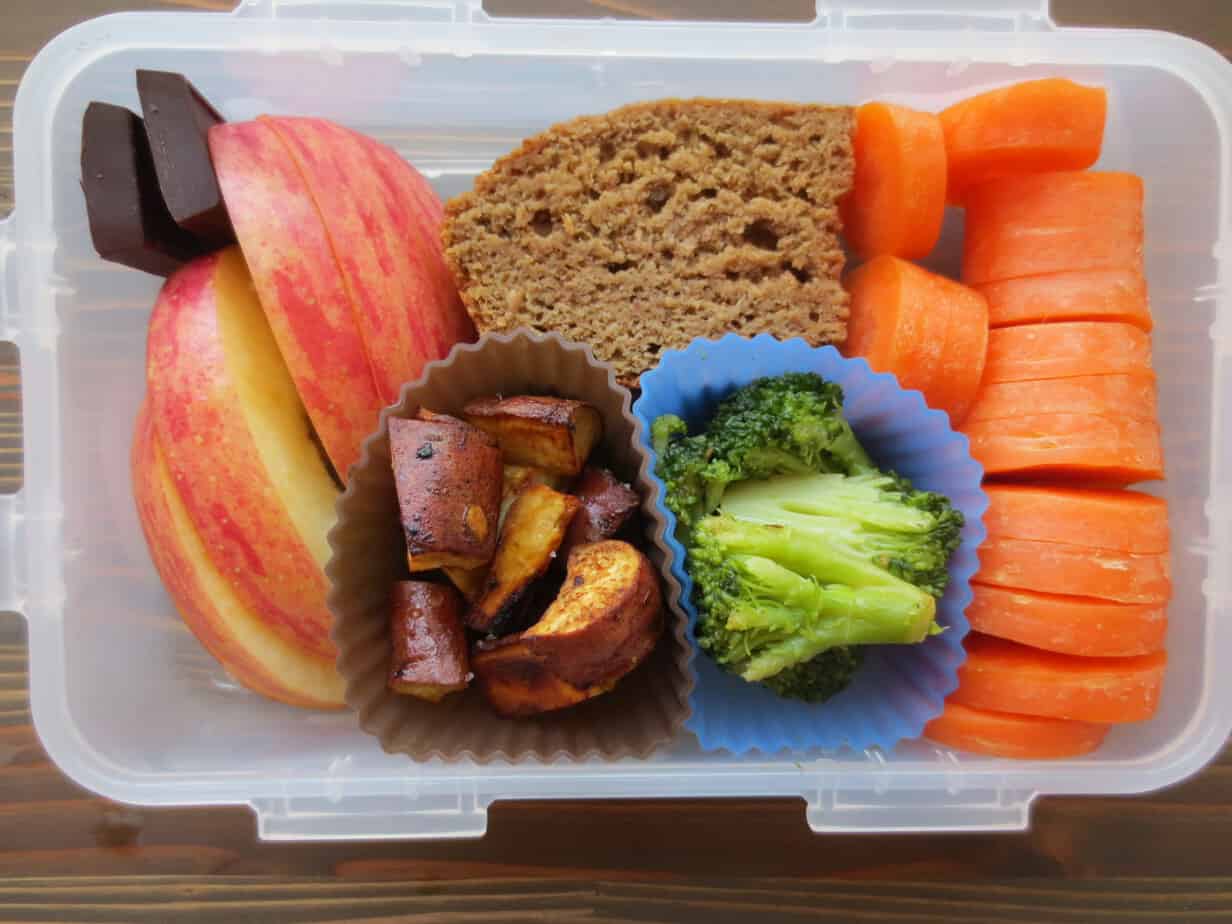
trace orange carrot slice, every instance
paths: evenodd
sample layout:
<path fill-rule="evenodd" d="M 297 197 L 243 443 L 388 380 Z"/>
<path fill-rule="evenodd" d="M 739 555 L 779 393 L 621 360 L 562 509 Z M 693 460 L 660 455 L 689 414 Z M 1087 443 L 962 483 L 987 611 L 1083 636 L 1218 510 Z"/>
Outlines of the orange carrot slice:
<path fill-rule="evenodd" d="M 1153 374 L 1150 337 L 1137 327 L 1122 323 L 1077 321 L 1059 323 L 1023 325 L 990 331 L 984 381 L 988 384 L 1110 374 Z"/>
<path fill-rule="evenodd" d="M 1151 421 L 1157 421 L 1156 383 L 1153 376 L 1139 374 L 1135 375 L 1095 375 L 1069 378 L 987 384 L 981 389 L 974 405 L 966 417 L 967 422 L 1019 417 L 1032 414 L 1086 414 Z"/>
<path fill-rule="evenodd" d="M 1049 413 L 1002 419 L 966 421 L 961 430 L 968 437 L 972 456 L 984 466 L 985 475 L 1029 475 L 1070 478 L 1103 485 L 1124 485 L 1163 478 L 1164 472 L 1163 456 L 1158 423 L 1151 421 L 1083 414 Z"/>
<path fill-rule="evenodd" d="M 1087 597 L 1124 603 L 1155 604 L 1167 602 L 1171 594 L 1169 555 L 1162 553 L 1134 553 L 1063 543 L 990 536 L 980 546 L 978 580 L 983 584 L 1014 589 Z"/>
<path fill-rule="evenodd" d="M 972 587 L 973 598 L 965 613 L 972 629 L 981 633 L 1056 652 L 1085 657 L 1122 657 L 1163 651 L 1168 623 L 1165 604 L 1124 604 L 1077 596 L 1052 594 L 1002 588 L 975 583 Z"/>
<path fill-rule="evenodd" d="M 925 395 L 929 404 L 947 411 L 952 425 L 956 427 L 968 417 L 971 408 L 978 398 L 985 368 L 989 330 L 986 301 L 974 290 L 945 279 L 952 288 L 947 287 L 952 300 L 950 318 L 938 373 Z"/>
<path fill-rule="evenodd" d="M 961 203 L 968 188 L 988 180 L 1007 175 L 1081 169 L 1091 166 L 1099 158 L 1106 116 L 1107 93 L 1101 88 L 1083 86 L 1061 77 L 1023 82 L 968 98 L 942 111 L 939 117 L 944 133 L 948 167 L 948 197 L 952 203 Z"/>
<path fill-rule="evenodd" d="M 976 396 L 983 372 L 987 340 L 987 309 L 982 296 L 967 287 L 895 257 L 883 256 L 872 259 L 849 275 L 845 283 L 852 297 L 845 355 L 864 357 L 875 371 L 894 373 L 902 387 L 921 391 L 928 405 L 947 411 L 954 423 L 962 420 Z"/>
<path fill-rule="evenodd" d="M 992 180 L 972 188 L 967 195 L 962 278 L 969 286 L 1032 275 L 1083 270 L 1115 269 L 1141 271 L 1143 238 L 1143 185 L 1139 176 L 1123 173 L 1069 172 L 1018 176 Z"/>
<path fill-rule="evenodd" d="M 1167 553 L 1171 547 L 1167 503 L 1164 499 L 1135 491 L 1090 489 L 1028 485 L 991 484 L 984 487 L 989 504 L 982 521 L 989 536 L 1063 543 L 1138 554 Z"/>
<path fill-rule="evenodd" d="M 1145 277 L 1140 271 L 1132 269 L 1106 269 L 1052 273 L 993 282 L 976 287 L 988 300 L 990 326 L 995 328 L 1012 325 L 1062 321 L 1121 321 L 1149 331 L 1153 325 Z"/>
<path fill-rule="evenodd" d="M 840 204 L 844 235 L 851 248 L 865 258 L 886 254 L 908 258 L 920 258 L 930 253 L 940 234 L 945 206 L 946 160 L 944 137 L 937 115 L 891 104 L 874 102 L 862 105 L 857 109 L 854 139 L 855 169 L 853 188 Z"/>
<path fill-rule="evenodd" d="M 1126 658 L 1084 658 L 1046 651 L 973 632 L 964 642 L 968 657 L 959 671 L 959 684 L 949 701 L 976 708 L 1098 723 L 1135 722 L 1151 718 L 1156 710 L 1167 661 L 1165 651 Z"/>
<path fill-rule="evenodd" d="M 868 261 L 847 276 L 844 284 L 852 298 L 844 354 L 864 357 L 874 371 L 894 373 L 903 387 L 920 390 L 936 377 L 948 322 L 949 301 L 936 298 L 932 274 L 906 261 L 889 256 L 881 256 Z"/>
<path fill-rule="evenodd" d="M 1083 755 L 1097 750 L 1108 732 L 1108 725 L 982 710 L 949 701 L 941 714 L 926 725 L 923 736 L 937 743 L 959 750 L 980 754 L 1018 759 L 1058 759 Z"/>

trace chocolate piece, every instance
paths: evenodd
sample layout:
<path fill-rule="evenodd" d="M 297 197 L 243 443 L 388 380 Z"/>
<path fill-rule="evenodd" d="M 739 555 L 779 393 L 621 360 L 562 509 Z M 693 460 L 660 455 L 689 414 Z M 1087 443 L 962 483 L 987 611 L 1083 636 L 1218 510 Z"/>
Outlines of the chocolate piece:
<path fill-rule="evenodd" d="M 126 108 L 92 101 L 83 117 L 81 158 L 82 182 L 92 240 L 96 250 L 103 259 L 161 276 L 168 276 L 187 261 L 204 252 L 199 242 L 175 224 L 162 199 L 141 119 Z"/>
<path fill-rule="evenodd" d="M 226 210 L 210 156 L 207 138 L 209 128 L 225 120 L 182 74 L 138 69 L 136 80 L 145 122 L 145 130 L 163 198 L 174 220 L 212 249 L 235 243 L 235 234 Z"/>

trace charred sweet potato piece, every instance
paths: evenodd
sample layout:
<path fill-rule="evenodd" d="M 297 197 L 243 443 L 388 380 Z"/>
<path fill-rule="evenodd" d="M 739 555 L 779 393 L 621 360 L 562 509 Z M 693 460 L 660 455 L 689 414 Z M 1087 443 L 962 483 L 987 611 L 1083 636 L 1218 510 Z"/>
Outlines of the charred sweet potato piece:
<path fill-rule="evenodd" d="M 495 712 L 506 717 L 522 717 L 560 709 L 575 705 L 609 690 L 613 684 L 599 684 L 587 687 L 578 687 L 555 675 L 547 666 L 544 658 L 530 651 L 525 641 L 516 635 L 502 639 L 477 643 L 471 661 L 477 684 Z"/>
<path fill-rule="evenodd" d="M 570 556 L 562 589 L 539 621 L 521 635 L 529 650 L 543 658 L 550 671 L 573 686 L 586 687 L 615 680 L 633 670 L 653 649 L 663 628 L 661 591 L 655 569 L 645 555 L 627 542 L 608 540 L 577 547 Z"/>
<path fill-rule="evenodd" d="M 492 557 L 496 546 L 502 485 L 502 456 L 494 440 L 484 432 L 457 420 L 423 420 L 394 418 L 389 421 L 392 464 L 412 573 L 443 567 L 474 568 L 486 564 Z"/>
<path fill-rule="evenodd" d="M 492 434 L 498 441 L 507 463 L 538 467 L 557 474 L 574 476 L 580 473 L 589 455 L 602 437 L 603 427 L 602 417 L 595 407 L 580 401 L 552 397 L 519 396 L 507 398 L 493 397 L 477 399 L 466 405 L 462 414 L 468 422 Z"/>
<path fill-rule="evenodd" d="M 462 620 L 463 604 L 457 592 L 446 585 L 417 581 L 407 581 L 394 584 L 391 598 L 390 631 L 392 652 L 388 685 L 392 691 L 436 702 L 449 693 L 465 688 L 470 678 L 466 638 Z"/>
<path fill-rule="evenodd" d="M 538 484 L 546 485 L 554 490 L 569 493 L 565 490 L 572 479 L 543 469 L 531 466 L 506 464 L 504 468 L 503 487 L 501 506 L 501 521 L 502 525 L 515 499 L 525 488 Z"/>
<path fill-rule="evenodd" d="M 582 502 L 578 514 L 574 517 L 559 554 L 567 557 L 576 546 L 613 538 L 638 508 L 640 500 L 637 494 L 631 487 L 622 483 L 607 469 L 587 466 L 573 493 Z"/>
<path fill-rule="evenodd" d="M 464 424 L 465 422 L 460 418 L 421 407 L 416 413 L 416 418 L 420 420 L 442 423 L 451 423 Z"/>
<path fill-rule="evenodd" d="M 545 484 L 555 490 L 562 490 L 568 482 L 567 478 L 531 466 L 505 465 L 503 469 L 502 491 L 499 520 L 503 524 L 509 510 L 517 496 L 523 489 L 534 484 Z M 488 572 L 486 565 L 470 569 L 448 566 L 442 569 L 468 602 L 476 600 L 483 591 Z M 457 421 L 446 415 L 421 410 L 420 415 L 428 414 L 425 419 L 441 421 Z"/>
<path fill-rule="evenodd" d="M 517 602 L 530 588 L 534 581 L 548 569 L 580 504 L 576 498 L 553 490 L 545 485 L 531 485 L 518 495 L 506 516 L 482 593 L 467 612 L 466 623 L 471 629 L 490 634 L 500 634 L 511 619 Z"/>
<path fill-rule="evenodd" d="M 535 466 L 512 464 L 505 464 L 503 471 L 503 499 L 510 500 L 524 488 L 536 484 L 544 484 L 558 491 L 564 491 L 568 486 L 570 478 Z"/>
<path fill-rule="evenodd" d="M 473 602 L 482 592 L 485 584 L 488 571 L 487 565 L 469 569 L 452 566 L 446 566 L 441 569 L 466 601 Z"/>

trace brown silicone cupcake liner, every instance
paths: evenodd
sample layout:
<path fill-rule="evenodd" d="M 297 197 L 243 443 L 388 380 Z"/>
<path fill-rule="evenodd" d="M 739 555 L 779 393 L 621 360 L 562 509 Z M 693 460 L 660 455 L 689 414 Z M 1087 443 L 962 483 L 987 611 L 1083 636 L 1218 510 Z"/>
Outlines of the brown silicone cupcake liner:
<path fill-rule="evenodd" d="M 414 759 L 537 760 L 643 757 L 675 737 L 688 715 L 688 699 L 692 686 L 686 630 L 678 605 L 680 589 L 668 571 L 670 553 L 662 539 L 666 528 L 649 481 L 649 457 L 643 445 L 628 390 L 618 385 L 612 367 L 595 359 L 589 347 L 522 329 L 508 334 L 487 334 L 476 343 L 455 346 L 447 358 L 429 364 L 419 379 L 404 386 L 398 403 L 382 411 L 378 430 L 367 439 L 338 504 L 338 519 L 328 538 L 334 553 L 326 570 L 331 582 L 329 602 L 334 618 L 332 635 L 339 649 L 338 666 L 346 684 L 346 701 L 357 713 L 361 727 L 378 738 L 386 752 L 406 754 Z M 421 408 L 457 414 L 469 400 L 489 394 L 551 393 L 592 403 L 602 414 L 606 431 L 594 458 L 634 485 L 641 496 L 647 553 L 659 568 L 668 609 L 664 634 L 653 654 L 610 692 L 571 708 L 531 718 L 505 719 L 495 714 L 474 686 L 434 704 L 390 692 L 385 685 L 390 650 L 387 626 L 391 585 L 405 576 L 405 547 L 390 459 L 388 421 L 391 416 L 410 418 Z"/>

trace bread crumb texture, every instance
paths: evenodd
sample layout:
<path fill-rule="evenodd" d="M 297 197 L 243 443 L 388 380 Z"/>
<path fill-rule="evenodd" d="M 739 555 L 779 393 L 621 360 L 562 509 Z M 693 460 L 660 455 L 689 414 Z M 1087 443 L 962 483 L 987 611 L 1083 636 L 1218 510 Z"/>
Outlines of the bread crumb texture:
<path fill-rule="evenodd" d="M 526 326 L 590 344 L 599 357 L 613 363 L 622 382 L 633 385 L 640 373 L 654 366 L 662 349 L 685 347 L 693 338 L 769 332 L 781 338 L 799 336 L 815 345 L 844 341 L 849 302 L 840 282 L 844 259 L 837 202 L 851 188 L 853 111 L 848 107 L 701 99 L 642 103 L 564 123 L 528 140 L 477 178 L 474 189 L 448 203 L 443 234 L 447 256 L 466 304 L 481 333 Z"/>

